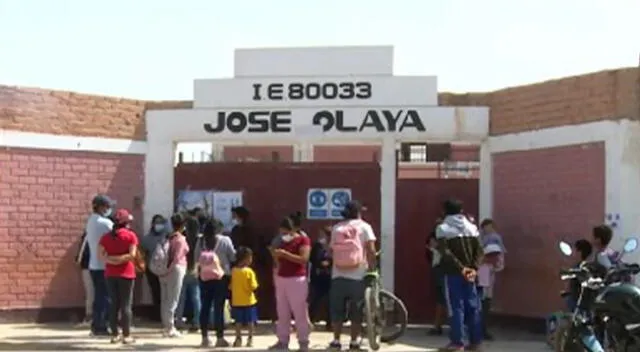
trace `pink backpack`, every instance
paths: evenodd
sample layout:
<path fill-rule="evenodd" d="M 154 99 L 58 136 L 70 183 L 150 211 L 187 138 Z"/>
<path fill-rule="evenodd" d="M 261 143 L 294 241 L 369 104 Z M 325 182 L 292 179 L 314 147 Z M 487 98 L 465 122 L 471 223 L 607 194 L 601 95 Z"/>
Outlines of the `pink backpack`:
<path fill-rule="evenodd" d="M 339 269 L 346 270 L 355 270 L 361 267 L 364 262 L 364 256 L 363 245 L 361 239 L 361 231 L 360 226 L 363 220 L 349 220 L 336 224 L 333 230 L 331 241 L 332 245 L 333 259 L 334 266 Z"/>
<path fill-rule="evenodd" d="M 219 244 L 219 238 L 213 250 L 206 250 L 203 248 L 199 257 L 198 262 L 200 269 L 200 279 L 203 281 L 217 280 L 221 279 L 224 275 L 224 271 L 221 265 L 220 260 L 216 252 Z"/>

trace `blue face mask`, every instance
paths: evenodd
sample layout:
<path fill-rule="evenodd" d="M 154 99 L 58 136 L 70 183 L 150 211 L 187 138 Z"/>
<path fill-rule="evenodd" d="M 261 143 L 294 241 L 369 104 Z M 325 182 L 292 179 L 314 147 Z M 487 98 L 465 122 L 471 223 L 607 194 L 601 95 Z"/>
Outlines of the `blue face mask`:
<path fill-rule="evenodd" d="M 103 212 L 103 215 L 104 217 L 108 217 L 112 214 L 112 210 L 113 209 L 109 208 Z"/>
<path fill-rule="evenodd" d="M 155 224 L 154 227 L 154 231 L 158 233 L 163 232 L 165 228 L 165 225 L 163 224 Z"/>

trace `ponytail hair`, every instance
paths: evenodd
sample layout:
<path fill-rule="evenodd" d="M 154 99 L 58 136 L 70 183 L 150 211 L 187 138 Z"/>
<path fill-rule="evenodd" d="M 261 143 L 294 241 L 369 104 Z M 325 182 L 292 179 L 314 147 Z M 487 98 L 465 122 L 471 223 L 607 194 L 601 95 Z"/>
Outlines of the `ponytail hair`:
<path fill-rule="evenodd" d="M 120 223 L 114 222 L 112 229 L 110 233 L 114 238 L 117 236 L 117 231 L 122 228 L 127 226 L 127 224 L 125 223 Z"/>

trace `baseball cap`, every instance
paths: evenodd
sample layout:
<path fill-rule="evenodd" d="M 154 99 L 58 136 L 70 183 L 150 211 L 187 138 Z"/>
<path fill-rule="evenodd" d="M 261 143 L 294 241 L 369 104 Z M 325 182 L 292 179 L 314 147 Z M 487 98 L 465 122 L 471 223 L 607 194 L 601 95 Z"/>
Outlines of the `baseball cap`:
<path fill-rule="evenodd" d="M 115 205 L 115 203 L 112 199 L 107 196 L 103 194 L 99 194 L 93 197 L 92 204 L 94 206 L 107 206 L 111 207 Z"/>
<path fill-rule="evenodd" d="M 502 253 L 502 249 L 500 245 L 496 244 L 489 244 L 484 247 L 484 254 Z"/>
<path fill-rule="evenodd" d="M 129 222 L 133 221 L 133 217 L 130 212 L 126 209 L 118 209 L 115 214 L 114 217 L 115 222 L 119 224 L 129 223 Z"/>

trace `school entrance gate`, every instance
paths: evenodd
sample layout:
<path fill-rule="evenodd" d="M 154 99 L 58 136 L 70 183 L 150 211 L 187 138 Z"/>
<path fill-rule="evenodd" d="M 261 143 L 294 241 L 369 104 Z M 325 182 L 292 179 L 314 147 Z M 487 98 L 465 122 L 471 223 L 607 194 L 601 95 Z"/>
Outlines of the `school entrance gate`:
<path fill-rule="evenodd" d="M 488 135 L 489 110 L 484 107 L 438 107 L 436 77 L 393 76 L 393 47 L 266 49 L 235 50 L 235 78 L 195 80 L 193 109 L 147 111 L 146 116 L 148 150 L 145 163 L 145 196 L 144 221 L 148 224 L 154 213 L 167 214 L 174 210 L 174 188 L 187 185 L 221 189 L 233 186 L 232 190 L 247 189 L 245 203 L 265 222 L 265 231 L 273 231 L 280 217 L 305 205 L 308 188 L 332 187 L 351 188 L 353 197 L 366 201 L 370 210 L 368 218 L 377 230 L 383 256 L 381 269 L 385 288 L 393 291 L 400 280 L 418 281 L 427 288 L 427 279 L 396 275 L 396 264 L 403 264 L 403 273 L 412 269 L 405 259 L 396 259 L 397 243 L 405 240 L 423 249 L 427 228 L 403 229 L 401 233 L 396 229 L 397 150 L 401 142 L 428 142 L 435 143 L 466 142 L 480 144 Z M 175 145 L 179 142 L 212 142 L 213 160 L 221 160 L 225 146 L 249 146 L 282 145 L 293 146 L 293 163 L 182 165 L 176 175 L 181 185 L 174 181 Z M 340 165 L 306 164 L 314 162 L 314 146 L 376 145 L 380 147 L 379 165 Z M 325 222 L 308 221 L 305 225 L 313 232 Z M 419 301 L 409 299 L 410 317 L 413 310 L 418 310 Z M 409 294 L 406 285 L 397 285 L 404 288 L 400 298 Z M 405 233 L 423 233 L 423 236 L 410 235 L 404 239 Z M 423 254 L 414 260 L 425 261 Z"/>

